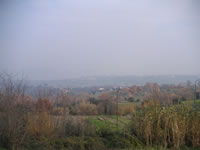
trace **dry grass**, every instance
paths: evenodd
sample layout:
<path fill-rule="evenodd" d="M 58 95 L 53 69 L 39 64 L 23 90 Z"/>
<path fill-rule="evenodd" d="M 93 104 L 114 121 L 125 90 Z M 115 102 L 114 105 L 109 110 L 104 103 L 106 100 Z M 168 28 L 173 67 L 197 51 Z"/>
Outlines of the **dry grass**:
<path fill-rule="evenodd" d="M 132 132 L 142 140 L 145 144 L 153 146 L 154 145 L 158 145 L 162 146 L 166 148 L 173 147 L 178 149 L 181 145 L 188 144 L 194 147 L 199 146 L 200 146 L 200 112 L 196 110 L 190 105 L 184 104 L 180 104 L 182 105 L 178 105 L 168 106 L 162 107 L 158 105 L 151 105 L 150 107 L 146 107 L 141 111 L 137 112 L 133 119 L 131 126 Z"/>

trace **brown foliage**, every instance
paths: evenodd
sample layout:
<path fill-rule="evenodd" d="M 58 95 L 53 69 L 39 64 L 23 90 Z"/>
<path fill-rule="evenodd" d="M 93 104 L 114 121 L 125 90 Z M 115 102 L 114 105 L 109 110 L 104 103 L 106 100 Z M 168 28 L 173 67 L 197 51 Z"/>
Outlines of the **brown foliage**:
<path fill-rule="evenodd" d="M 82 102 L 76 105 L 76 113 L 79 115 L 96 115 L 97 113 L 97 109 L 95 104 L 91 104 L 87 102 Z"/>
<path fill-rule="evenodd" d="M 41 98 L 37 100 L 36 105 L 36 111 L 43 112 L 44 111 L 48 111 L 48 112 L 52 110 L 52 105 L 50 101 L 48 99 L 44 98 L 44 99 Z"/>
<path fill-rule="evenodd" d="M 144 101 L 142 104 L 143 107 L 145 108 L 146 107 L 159 106 L 160 104 L 161 103 L 157 100 L 146 100 L 148 101 Z"/>
<path fill-rule="evenodd" d="M 134 105 L 124 105 L 126 106 L 121 106 L 119 110 L 119 114 L 122 115 L 126 115 L 134 113 L 136 111 Z"/>
<path fill-rule="evenodd" d="M 104 93 L 99 96 L 99 101 L 100 101 L 97 106 L 98 112 L 98 114 L 107 114 L 105 115 L 112 114 L 116 114 L 116 102 L 115 98 L 111 96 L 107 93 Z"/>
<path fill-rule="evenodd" d="M 135 85 L 131 87 L 130 88 L 130 92 L 134 94 L 138 93 L 137 92 L 137 86 Z"/>
<path fill-rule="evenodd" d="M 30 114 L 28 117 L 27 130 L 28 128 L 29 135 L 37 137 L 47 137 L 52 136 L 54 129 L 53 123 L 53 119 L 51 115 L 50 115 L 46 112 L 37 112 L 39 113 Z"/>

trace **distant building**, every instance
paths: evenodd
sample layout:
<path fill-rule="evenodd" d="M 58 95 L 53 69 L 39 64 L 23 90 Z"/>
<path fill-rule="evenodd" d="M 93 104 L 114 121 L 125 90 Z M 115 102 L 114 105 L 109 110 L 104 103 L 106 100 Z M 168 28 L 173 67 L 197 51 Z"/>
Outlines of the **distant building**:
<path fill-rule="evenodd" d="M 104 88 L 100 88 L 97 90 L 101 91 L 104 91 Z"/>
<path fill-rule="evenodd" d="M 71 92 L 71 90 L 66 88 L 62 88 L 64 89 L 61 89 L 63 93 L 67 94 L 67 93 Z"/>

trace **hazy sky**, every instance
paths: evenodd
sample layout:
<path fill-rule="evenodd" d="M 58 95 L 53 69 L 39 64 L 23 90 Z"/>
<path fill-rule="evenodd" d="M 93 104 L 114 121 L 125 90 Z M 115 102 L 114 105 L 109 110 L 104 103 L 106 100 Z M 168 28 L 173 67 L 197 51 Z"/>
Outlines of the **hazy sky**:
<path fill-rule="evenodd" d="M 99 75 L 154 75 L 177 74 L 200 74 L 200 0 L 19 0 L 0 0 L 0 72 L 22 73 L 30 79 L 62 79 L 75 77 Z"/>

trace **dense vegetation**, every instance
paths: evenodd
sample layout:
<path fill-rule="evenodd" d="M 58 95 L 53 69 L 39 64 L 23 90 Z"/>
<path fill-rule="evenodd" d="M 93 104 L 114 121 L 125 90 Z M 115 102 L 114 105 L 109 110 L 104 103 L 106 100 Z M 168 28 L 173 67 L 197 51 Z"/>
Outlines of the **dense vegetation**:
<path fill-rule="evenodd" d="M 148 106 L 140 111 L 137 112 L 134 116 L 130 127 L 133 134 L 138 137 L 141 141 L 147 145 L 159 145 L 166 148 L 172 148 L 172 147 L 177 149 L 181 147 L 182 145 L 186 145 L 190 147 L 196 147 L 200 146 L 200 106 L 197 102 L 195 105 L 187 104 L 180 104 L 168 106 L 162 106 L 162 107 L 157 104 L 153 103 L 153 105 L 149 106 Z"/>
<path fill-rule="evenodd" d="M 147 100 L 140 103 L 136 101 L 132 102 L 124 102 L 120 101 L 118 106 L 116 102 L 118 96 L 104 93 L 95 98 L 75 97 L 67 95 L 63 93 L 59 93 L 54 97 L 50 97 L 44 96 L 44 92 L 38 90 L 38 97 L 25 96 L 25 88 L 23 81 L 17 80 L 13 81 L 10 77 L 1 77 L 0 104 L 0 147 L 4 149 L 18 150 L 43 150 L 91 150 L 114 149 L 148 149 L 152 148 L 159 149 L 198 149 L 200 146 L 200 102 L 195 103 L 188 101 L 181 101 L 169 103 L 169 101 L 165 102 L 162 98 L 162 94 L 154 91 L 152 95 Z"/>

